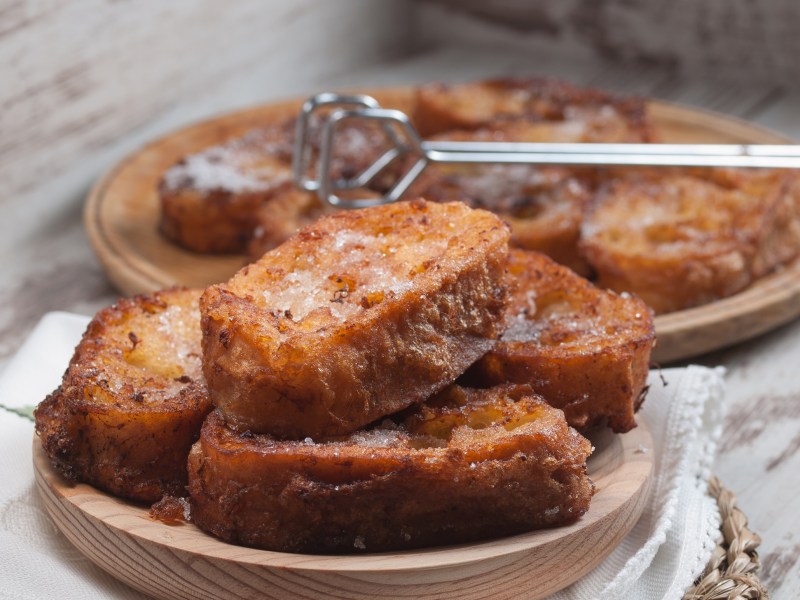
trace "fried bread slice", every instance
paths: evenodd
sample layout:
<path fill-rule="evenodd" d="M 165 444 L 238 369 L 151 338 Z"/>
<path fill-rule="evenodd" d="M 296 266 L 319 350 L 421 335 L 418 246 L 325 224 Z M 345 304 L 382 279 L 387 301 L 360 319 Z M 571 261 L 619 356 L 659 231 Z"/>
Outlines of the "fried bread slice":
<path fill-rule="evenodd" d="M 731 189 L 736 189 L 759 200 L 759 224 L 755 226 L 756 252 L 751 265 L 751 270 L 754 278 L 760 278 L 796 258 L 800 252 L 800 171 L 795 170 L 737 169 L 705 169 L 705 176 L 719 185 Z"/>
<path fill-rule="evenodd" d="M 428 166 L 409 190 L 408 197 L 420 196 L 437 202 L 462 201 L 474 208 L 482 208 L 498 214 L 511 226 L 510 244 L 515 247 L 541 252 L 581 274 L 587 275 L 590 269 L 577 248 L 584 211 L 593 195 L 592 179 L 589 173 L 579 170 L 553 166 L 482 164 L 438 164 Z M 547 123 L 532 123 L 511 127 L 450 132 L 432 137 L 436 141 L 493 141 L 498 142 L 571 141 L 559 138 L 560 133 L 552 131 Z"/>
<path fill-rule="evenodd" d="M 190 447 L 197 439 L 202 422 L 212 407 L 202 375 L 200 349 L 199 290 L 174 289 L 118 301 L 117 305 L 101 310 L 92 320 L 76 350 L 59 388 L 39 405 L 35 412 L 36 429 L 46 452 L 57 469 L 70 479 L 88 483 L 118 496 L 146 502 L 156 501 L 166 494 L 182 495 L 187 480 L 186 459 Z"/>
<path fill-rule="evenodd" d="M 616 96 L 594 88 L 579 87 L 561 80 L 542 78 L 500 78 L 460 84 L 432 83 L 416 88 L 413 121 L 422 135 L 427 136 L 455 129 L 476 129 L 492 125 L 505 120 L 545 121 L 565 123 L 561 131 L 574 141 L 641 142 L 653 141 L 653 127 L 648 117 L 645 100 L 637 97 Z M 576 130 L 580 130 L 579 139 L 573 139 Z"/>
<path fill-rule="evenodd" d="M 247 246 L 247 254 L 251 260 L 257 260 L 265 253 L 281 244 L 301 229 L 313 223 L 322 216 L 335 213 L 337 209 L 321 201 L 316 193 L 298 189 L 289 184 L 269 202 L 264 204 L 257 209 L 254 216 L 255 224 L 252 235 Z"/>
<path fill-rule="evenodd" d="M 582 229 L 581 248 L 596 273 L 598 285 L 619 291 L 629 291 L 638 295 L 659 314 L 708 303 L 739 292 L 753 281 L 797 256 L 800 251 L 800 176 L 794 171 L 762 170 L 698 169 L 648 170 L 643 169 L 624 172 L 607 183 L 588 211 Z"/>
<path fill-rule="evenodd" d="M 495 215 L 457 203 L 440 204 L 416 200 L 326 216 L 241 271 L 225 284 L 208 287 L 201 299 L 204 371 L 213 401 L 234 428 L 293 438 L 347 433 L 426 398 L 447 385 L 491 347 L 499 335 L 506 292 L 507 228 Z"/>
<path fill-rule="evenodd" d="M 552 408 L 524 386 L 507 386 L 489 390 L 470 390 L 453 386 L 414 412 L 340 438 L 324 440 L 279 441 L 268 435 L 239 434 L 227 427 L 217 411 L 209 417 L 189 457 L 191 518 L 198 527 L 227 541 L 275 551 L 321 553 L 373 552 L 450 544 L 497 537 L 573 522 L 587 511 L 594 487 L 585 472 L 591 444 L 566 424 L 562 412 Z"/>
<path fill-rule="evenodd" d="M 621 433 L 636 427 L 634 414 L 643 400 L 651 352 L 655 338 L 652 312 L 642 301 L 634 297 L 601 290 L 569 270 L 538 253 L 511 250 L 508 272 L 516 282 L 506 312 L 507 328 L 497 345 L 478 361 L 469 374 L 467 380 L 485 386 L 508 382 L 529 384 L 552 405 L 563 410 L 569 425 L 583 431 L 605 422 L 613 431 Z"/>
<path fill-rule="evenodd" d="M 160 230 L 166 237 L 187 249 L 202 253 L 236 253 L 244 251 L 255 226 L 255 214 L 258 208 L 272 197 L 276 190 L 289 183 L 291 179 L 290 152 L 292 135 L 287 123 L 251 130 L 245 135 L 187 156 L 164 173 L 159 185 L 161 212 Z"/>
<path fill-rule="evenodd" d="M 185 248 L 199 253 L 243 253 L 247 250 L 254 231 L 260 225 L 258 212 L 266 204 L 283 195 L 291 183 L 291 166 L 296 120 L 292 118 L 252 130 L 243 135 L 185 157 L 164 174 L 159 184 L 161 211 L 160 230 L 166 237 Z M 331 174 L 333 178 L 352 177 L 374 162 L 388 145 L 385 134 L 374 122 L 350 123 L 337 133 L 332 154 Z M 309 146 L 313 155 L 310 164 L 315 164 L 320 142 L 320 119 L 317 115 L 309 125 Z M 287 228 L 299 229 L 299 223 L 286 223 Z"/>

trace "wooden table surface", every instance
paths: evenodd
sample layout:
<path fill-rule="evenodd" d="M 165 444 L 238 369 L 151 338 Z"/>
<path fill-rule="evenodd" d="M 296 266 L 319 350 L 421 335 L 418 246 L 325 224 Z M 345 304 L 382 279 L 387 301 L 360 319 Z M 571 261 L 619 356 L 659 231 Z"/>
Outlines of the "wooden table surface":
<path fill-rule="evenodd" d="M 727 418 L 715 472 L 738 497 L 740 507 L 749 518 L 752 528 L 762 536 L 762 579 L 775 599 L 800 597 L 800 519 L 797 515 L 800 479 L 800 320 L 774 332 L 695 361 L 707 365 L 724 365 L 728 370 Z M 43 314 L 53 309 L 89 314 L 117 298 L 88 245 L 81 224 L 82 203 L 89 185 L 120 157 L 155 136 L 227 106 L 240 106 L 249 89 L 246 83 L 223 90 L 216 89 L 158 117 L 120 139 L 88 154 L 71 168 L 25 192 L 19 202 L 2 205 L 0 247 L 0 368 Z M 623 92 L 640 93 L 715 110 L 759 123 L 800 140 L 800 93 L 773 88 L 687 80 L 641 68 L 616 68 L 604 65 L 571 62 L 543 55 L 533 67 L 528 59 L 510 51 L 452 47 L 432 51 L 378 67 L 360 68 L 342 76 L 319 75 L 303 89 L 275 87 L 270 96 L 251 97 L 254 102 L 332 87 L 392 85 L 436 79 L 460 79 L 499 74 L 550 74 Z"/>

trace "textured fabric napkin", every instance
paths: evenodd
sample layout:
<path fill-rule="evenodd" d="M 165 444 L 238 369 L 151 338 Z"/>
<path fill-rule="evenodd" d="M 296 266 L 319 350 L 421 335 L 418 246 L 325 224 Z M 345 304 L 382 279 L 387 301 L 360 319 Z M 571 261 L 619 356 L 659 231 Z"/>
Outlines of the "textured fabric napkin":
<path fill-rule="evenodd" d="M 563 600 L 630 598 L 678 600 L 705 566 L 719 534 L 719 517 L 715 502 L 705 492 L 722 422 L 723 370 L 692 367 L 650 373 L 650 393 L 638 418 L 646 422 L 653 435 L 656 460 L 656 475 L 645 512 L 633 530 L 604 562 L 580 581 L 554 597 Z M 34 425 L 29 417 L 34 406 L 59 384 L 60 378 L 89 319 L 61 312 L 46 315 L 0 376 L 0 510 L 0 599 L 139 599 L 145 596 L 114 579 L 81 555 L 56 528 L 49 519 L 35 489 L 31 452 Z"/>

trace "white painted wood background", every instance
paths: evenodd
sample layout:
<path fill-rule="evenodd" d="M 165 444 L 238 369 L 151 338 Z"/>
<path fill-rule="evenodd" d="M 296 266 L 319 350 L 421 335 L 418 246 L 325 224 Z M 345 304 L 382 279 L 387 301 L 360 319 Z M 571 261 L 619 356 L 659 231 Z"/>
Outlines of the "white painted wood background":
<path fill-rule="evenodd" d="M 558 38 L 537 29 L 537 12 L 528 14 L 513 31 L 496 13 L 489 23 L 442 3 L 375 0 L 235 0 L 224 3 L 207 0 L 138 1 L 74 0 L 0 0 L 0 368 L 45 311 L 66 310 L 89 314 L 117 297 L 87 245 L 81 223 L 82 202 L 91 183 L 115 162 L 148 141 L 179 126 L 219 112 L 275 98 L 339 87 L 403 84 L 436 79 L 460 80 L 499 74 L 546 74 L 629 93 L 640 93 L 712 109 L 754 121 L 800 140 L 800 92 L 790 86 L 797 51 L 767 68 L 759 84 L 723 69 L 713 69 L 714 44 L 699 65 L 682 68 L 597 51 L 596 42 L 583 41 L 576 29 Z M 702 359 L 704 363 L 728 366 L 729 409 L 721 452 L 714 470 L 736 494 L 754 529 L 762 535 L 763 579 L 775 599 L 800 598 L 800 519 L 795 515 L 800 485 L 800 321 L 774 333 Z M 781 31 L 797 32 L 795 0 L 754 2 L 698 0 L 671 3 L 615 0 L 601 6 L 628 14 L 629 48 L 639 48 L 639 24 L 658 22 L 658 6 L 680 7 L 681 16 L 665 12 L 663 20 L 677 26 L 695 10 L 768 11 L 756 26 L 796 45 L 798 36 L 788 41 Z M 530 4 L 553 21 L 578 8 L 578 0 Z M 722 26 L 741 36 L 742 21 Z M 651 41 L 664 47 L 671 38 L 662 36 Z M 691 59 L 687 46 L 674 51 Z M 492 6 L 511 6 L 519 3 L 507 0 Z M 613 29 L 607 13 L 601 26 Z M 479 6 L 477 0 L 467 0 L 459 5 Z"/>
<path fill-rule="evenodd" d="M 114 141 L 117 137 L 143 126 L 185 100 L 225 86 L 234 74 L 252 72 L 251 86 L 262 98 L 296 89 L 320 77 L 383 60 L 406 49 L 408 13 L 404 2 L 297 0 L 240 0 L 225 2 L 187 0 L 123 2 L 99 0 L 29 2 L 5 0 L 0 8 L 0 119 L 0 180 L 3 186 L 0 201 L 9 201 L 9 195 L 36 185 L 59 172 L 83 154 Z M 226 104 L 244 104 L 254 97 L 231 98 Z"/>
<path fill-rule="evenodd" d="M 635 65 L 645 65 L 668 70 L 677 75 L 714 75 L 745 82 L 796 85 L 800 79 L 800 3 L 795 0 L 561 0 L 501 0 L 490 2 L 483 0 L 426 0 L 421 6 L 420 22 L 435 24 L 427 32 L 430 37 L 442 39 L 442 28 L 437 26 L 445 16 L 451 23 L 445 34 L 474 42 L 476 38 L 524 48 L 546 45 L 550 50 L 575 57 L 598 57 Z M 468 26 L 469 20 L 478 27 Z"/>

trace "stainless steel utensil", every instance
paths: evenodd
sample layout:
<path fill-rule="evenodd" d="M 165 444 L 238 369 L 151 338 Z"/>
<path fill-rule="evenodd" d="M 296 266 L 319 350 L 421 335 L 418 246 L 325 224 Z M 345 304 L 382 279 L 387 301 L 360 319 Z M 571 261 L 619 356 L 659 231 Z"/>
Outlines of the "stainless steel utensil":
<path fill-rule="evenodd" d="M 340 208 L 357 208 L 388 203 L 398 200 L 429 163 L 476 163 L 596 166 L 651 166 L 800 168 L 800 145 L 653 144 L 631 143 L 522 143 L 459 141 L 426 141 L 421 138 L 406 114 L 398 110 L 382 108 L 374 98 L 366 95 L 343 95 L 323 92 L 310 98 L 302 105 L 297 123 L 293 160 L 293 180 L 300 189 L 316 191 L 323 201 Z M 393 145 L 374 162 L 353 178 L 333 179 L 330 174 L 335 137 L 349 120 L 378 120 Z M 343 198 L 336 193 L 366 186 L 393 162 L 401 159 L 409 161 L 410 166 L 383 196 L 369 199 Z M 309 171 L 312 154 L 309 137 L 311 117 L 323 107 L 335 107 L 324 117 L 317 164 Z"/>

